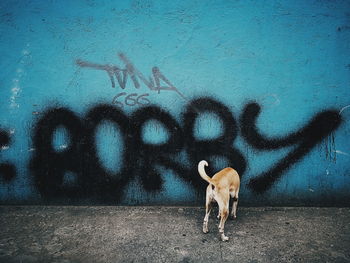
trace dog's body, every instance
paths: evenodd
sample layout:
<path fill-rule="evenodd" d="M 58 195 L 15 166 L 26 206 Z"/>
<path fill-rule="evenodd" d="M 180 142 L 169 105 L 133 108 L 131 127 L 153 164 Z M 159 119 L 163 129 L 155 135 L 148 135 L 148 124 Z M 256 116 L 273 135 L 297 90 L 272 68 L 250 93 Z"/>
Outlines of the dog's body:
<path fill-rule="evenodd" d="M 212 208 L 212 202 L 217 201 L 219 208 L 219 213 L 218 218 L 221 217 L 219 226 L 219 230 L 221 237 L 222 241 L 226 241 L 229 239 L 224 233 L 224 226 L 229 214 L 229 205 L 230 195 L 233 199 L 233 202 L 231 214 L 233 218 L 236 218 L 236 213 L 238 201 L 238 197 L 240 184 L 240 179 L 238 173 L 233 169 L 229 167 L 223 169 L 217 173 L 211 178 L 207 175 L 205 171 L 204 166 L 208 166 L 208 164 L 205 160 L 201 160 L 198 165 L 198 171 L 200 175 L 203 179 L 209 183 L 206 192 L 206 214 L 204 218 L 203 227 L 203 232 L 206 233 L 208 232 L 208 221 L 210 212 Z"/>

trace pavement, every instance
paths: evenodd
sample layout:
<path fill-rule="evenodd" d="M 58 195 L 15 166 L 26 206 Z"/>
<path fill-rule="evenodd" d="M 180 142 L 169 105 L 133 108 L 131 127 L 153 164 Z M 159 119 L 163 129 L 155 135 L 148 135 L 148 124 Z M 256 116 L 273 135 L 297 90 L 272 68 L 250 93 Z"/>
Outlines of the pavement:
<path fill-rule="evenodd" d="M 0 206 L 0 262 L 350 262 L 350 208 L 314 208 L 296 207 L 292 208 L 274 207 L 239 207 L 236 220 L 226 221 L 225 232 L 231 239 L 227 242 L 220 241 L 217 227 L 218 223 L 215 216 L 218 210 L 213 209 L 209 222 L 209 234 L 202 233 L 202 224 L 205 211 L 203 207 L 153 207 L 99 206 L 90 207 L 84 206 Z"/>

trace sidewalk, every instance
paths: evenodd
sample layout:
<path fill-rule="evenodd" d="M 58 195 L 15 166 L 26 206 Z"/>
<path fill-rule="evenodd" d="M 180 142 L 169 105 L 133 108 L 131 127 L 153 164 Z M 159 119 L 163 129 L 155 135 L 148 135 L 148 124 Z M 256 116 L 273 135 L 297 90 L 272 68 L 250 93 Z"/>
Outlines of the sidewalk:
<path fill-rule="evenodd" d="M 204 208 L 192 207 L 98 207 L 26 206 L 22 207 L 12 206 L 0 206 L 0 262 L 350 262 L 350 208 L 251 208 L 239 207 L 237 221 L 227 220 L 225 230 L 230 239 L 227 243 L 220 241 L 217 227 L 218 223 L 215 217 L 217 209 L 213 210 L 210 218 L 208 234 L 202 234 L 202 223 L 204 215 Z"/>

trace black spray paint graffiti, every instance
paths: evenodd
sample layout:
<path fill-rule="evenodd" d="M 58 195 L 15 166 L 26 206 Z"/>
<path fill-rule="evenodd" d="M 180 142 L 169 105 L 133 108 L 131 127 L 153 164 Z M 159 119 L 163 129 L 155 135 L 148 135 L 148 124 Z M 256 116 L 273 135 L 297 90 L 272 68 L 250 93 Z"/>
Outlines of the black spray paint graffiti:
<path fill-rule="evenodd" d="M 290 168 L 290 166 L 297 162 L 309 152 L 323 139 L 331 134 L 341 123 L 341 118 L 339 111 L 329 110 L 319 113 L 311 119 L 307 125 L 297 131 L 293 132 L 289 135 L 282 138 L 264 138 L 258 130 L 255 123 L 261 109 L 257 103 L 251 103 L 246 106 L 240 119 L 241 128 L 241 132 L 246 141 L 255 148 L 261 150 L 273 150 L 293 145 L 297 146 L 292 150 L 283 158 L 279 161 L 269 170 L 250 180 L 249 185 L 250 188 L 257 192 L 263 192 L 270 188 L 274 182 L 278 180 L 284 171 Z"/>
<path fill-rule="evenodd" d="M 10 182 L 16 175 L 16 170 L 14 165 L 8 162 L 4 162 L 6 163 L 0 163 L 0 174 L 4 181 L 6 182 Z M 0 129 L 0 151 L 5 148 L 9 146 L 11 143 L 11 141 L 10 134 L 6 131 L 2 129 Z"/>
<path fill-rule="evenodd" d="M 225 105 L 211 98 L 200 98 L 192 101 L 188 104 L 182 116 L 182 126 L 167 112 L 156 106 L 149 106 L 136 110 L 131 116 L 127 116 L 118 108 L 108 105 L 98 105 L 91 109 L 83 119 L 79 118 L 74 112 L 64 108 L 53 108 L 48 110 L 38 122 L 35 129 L 33 139 L 36 150 L 32 158 L 30 167 L 38 188 L 43 197 L 48 199 L 65 198 L 77 199 L 82 198 L 96 198 L 104 202 L 114 202 L 120 200 L 124 188 L 129 181 L 138 176 L 145 190 L 150 191 L 156 191 L 162 188 L 162 180 L 158 170 L 159 166 L 170 169 L 197 189 L 201 189 L 205 185 L 198 175 L 196 166 L 200 160 L 220 156 L 226 158 L 229 164 L 237 170 L 241 176 L 245 173 L 247 163 L 241 152 L 233 147 L 233 143 L 239 132 L 239 127 L 233 115 Z M 266 172 L 250 180 L 249 186 L 253 191 L 262 193 L 269 189 L 281 176 L 286 171 L 310 151 L 318 143 L 338 127 L 342 121 L 338 111 L 327 110 L 317 114 L 301 129 L 283 138 L 275 138 L 271 139 L 263 137 L 256 127 L 256 120 L 260 111 L 260 106 L 256 103 L 250 103 L 245 106 L 239 120 L 241 133 L 244 139 L 254 148 L 260 150 L 272 150 L 292 145 L 296 145 L 295 149 Z M 121 165 L 118 172 L 113 173 L 106 171 L 97 154 L 97 147 L 95 141 L 96 131 L 100 124 L 107 120 L 115 124 L 120 128 L 123 140 L 123 151 Z M 198 140 L 194 135 L 196 119 L 203 113 L 211 113 L 216 114 L 223 124 L 222 133 L 218 138 L 207 140 Z M 170 136 L 167 141 L 161 144 L 154 144 L 146 143 L 142 137 L 142 130 L 146 122 L 155 120 L 163 124 Z M 53 134 L 57 128 L 62 126 L 66 128 L 70 136 L 70 145 L 65 149 L 58 152 L 54 149 L 52 142 Z M 64 184 L 64 176 L 67 171 L 76 174 L 76 183 L 72 185 Z M 185 151 L 188 157 L 187 164 L 176 160 L 180 151 Z"/>
<path fill-rule="evenodd" d="M 165 76 L 158 67 L 152 67 L 152 73 L 153 77 L 146 78 L 132 63 L 123 53 L 119 53 L 118 55 L 120 59 L 124 64 L 126 68 L 121 68 L 115 65 L 103 64 L 99 64 L 78 59 L 76 62 L 77 65 L 84 68 L 89 68 L 106 71 L 110 79 L 112 88 L 116 88 L 116 79 L 118 84 L 121 89 L 125 89 L 127 84 L 128 76 L 129 76 L 135 88 L 138 89 L 141 87 L 142 82 L 150 91 L 154 92 L 155 91 L 159 93 L 163 90 L 164 91 L 173 91 L 183 98 L 186 99 L 186 98 Z M 124 105 L 131 106 L 139 105 L 143 106 L 151 103 L 148 98 L 149 93 L 140 94 L 136 93 L 127 94 L 126 92 L 122 92 L 113 97 L 112 103 L 122 108 Z M 167 85 L 162 85 L 161 83 L 165 83 Z"/>

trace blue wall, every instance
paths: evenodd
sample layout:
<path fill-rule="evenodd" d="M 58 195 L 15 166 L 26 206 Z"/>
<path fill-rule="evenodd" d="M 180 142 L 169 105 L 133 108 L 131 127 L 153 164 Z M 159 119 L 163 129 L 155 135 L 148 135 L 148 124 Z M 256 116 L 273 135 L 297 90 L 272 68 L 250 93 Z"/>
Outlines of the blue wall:
<path fill-rule="evenodd" d="M 107 1 L 15 1 L 3 0 L 0 4 L 1 65 L 0 86 L 0 175 L 0 203 L 129 204 L 202 204 L 205 185 L 196 170 L 197 161 L 204 159 L 208 161 L 210 174 L 228 165 L 238 170 L 242 178 L 241 203 L 248 205 L 349 205 L 350 169 L 350 106 L 350 32 L 349 1 Z"/>

